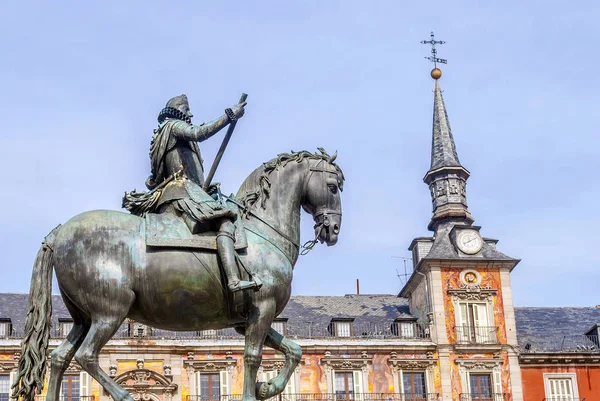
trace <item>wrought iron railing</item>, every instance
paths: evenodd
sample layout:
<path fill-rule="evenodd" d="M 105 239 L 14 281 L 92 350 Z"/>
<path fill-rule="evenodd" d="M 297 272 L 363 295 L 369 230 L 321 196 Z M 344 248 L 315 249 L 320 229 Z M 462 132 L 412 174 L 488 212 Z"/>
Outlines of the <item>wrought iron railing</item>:
<path fill-rule="evenodd" d="M 283 401 L 438 401 L 440 396 L 436 393 L 411 394 L 393 393 L 347 393 L 339 392 L 337 393 L 307 393 L 285 394 L 280 394 L 271 398 L 272 400 Z M 233 394 L 235 395 L 226 395 L 211 397 L 196 395 L 190 395 L 186 396 L 186 401 L 241 401 L 242 395 Z"/>
<path fill-rule="evenodd" d="M 456 342 L 459 344 L 497 344 L 497 338 L 496 333 L 498 328 L 494 326 L 480 326 L 476 327 L 466 326 L 456 326 Z"/>
<path fill-rule="evenodd" d="M 586 398 L 565 397 L 547 397 L 549 398 L 544 398 L 544 400 L 542 401 L 586 401 Z"/>
<path fill-rule="evenodd" d="M 552 353 L 556 352 L 565 353 L 600 353 L 600 348 L 599 337 L 596 335 L 570 335 L 566 336 L 552 336 L 544 338 L 536 339 L 535 343 L 531 343 L 524 340 L 525 344 L 521 344 L 522 348 L 522 353 L 540 353 L 547 352 Z"/>
<path fill-rule="evenodd" d="M 468 394 L 462 393 L 460 396 L 460 401 L 510 401 L 510 395 L 506 393 L 496 393 L 482 394 L 472 393 Z"/>
<path fill-rule="evenodd" d="M 331 323 L 295 322 L 286 324 L 284 335 L 290 338 L 308 339 L 346 338 L 351 339 L 400 339 L 409 341 L 430 340 L 429 327 L 412 322 L 382 322 L 360 323 L 350 322 L 349 330 L 341 331 L 335 329 Z M 235 339 L 244 340 L 243 336 L 239 334 L 232 328 L 213 330 L 179 332 L 156 329 L 136 324 L 124 324 L 118 332 L 114 335 L 112 339 L 142 339 L 147 338 L 171 340 L 218 340 Z M 58 326 L 51 331 L 51 338 L 60 339 L 65 338 L 67 333 Z M 13 329 L 10 338 L 21 339 L 23 335 L 23 330 Z"/>
<path fill-rule="evenodd" d="M 78 396 L 72 395 L 70 396 L 63 396 L 59 397 L 58 401 L 96 401 L 96 396 L 93 395 L 89 396 Z M 45 396 L 35 396 L 35 401 L 45 401 L 47 397 Z M 11 400 L 15 400 L 13 399 L 11 398 Z"/>

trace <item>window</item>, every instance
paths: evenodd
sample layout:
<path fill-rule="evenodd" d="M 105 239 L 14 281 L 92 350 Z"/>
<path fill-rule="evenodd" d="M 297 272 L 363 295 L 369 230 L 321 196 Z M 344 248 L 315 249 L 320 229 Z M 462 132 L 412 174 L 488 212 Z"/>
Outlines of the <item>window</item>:
<path fill-rule="evenodd" d="M 402 372 L 402 387 L 404 398 L 405 400 L 410 401 L 414 400 L 417 401 L 425 400 L 427 397 L 426 389 L 425 372 Z"/>
<path fill-rule="evenodd" d="M 62 380 L 61 393 L 62 400 L 67 401 L 80 401 L 81 390 L 80 385 L 80 374 L 74 375 L 64 375 Z"/>
<path fill-rule="evenodd" d="M 496 343 L 496 332 L 495 327 L 489 327 L 488 308 L 486 303 L 459 303 L 459 323 L 457 326 L 457 339 L 459 343 L 475 343 L 479 344 L 492 343 Z"/>
<path fill-rule="evenodd" d="M 209 373 L 204 373 L 196 372 L 196 380 L 198 400 L 220 400 L 222 396 L 229 395 L 229 379 L 227 371 L 223 370 L 224 371 Z"/>
<path fill-rule="evenodd" d="M 285 335 L 285 331 L 287 319 L 275 319 L 272 324 L 271 326 L 274 330 L 283 335 Z"/>
<path fill-rule="evenodd" d="M 0 337 L 10 337 L 12 334 L 12 327 L 11 320 L 9 319 L 0 319 Z"/>
<path fill-rule="evenodd" d="M 73 326 L 73 320 L 69 319 L 59 319 L 59 333 L 58 333 L 60 337 L 66 337 L 72 328 Z"/>
<path fill-rule="evenodd" d="M 352 319 L 348 320 L 342 320 L 332 319 L 332 320 L 328 328 L 328 331 L 331 335 L 339 337 L 350 337 L 352 334 Z"/>
<path fill-rule="evenodd" d="M 0 401 L 9 401 L 10 391 L 10 376 L 8 375 L 0 375 Z"/>
<path fill-rule="evenodd" d="M 492 382 L 490 374 L 472 374 L 469 376 L 470 392 L 472 401 L 487 401 L 492 399 Z"/>
<path fill-rule="evenodd" d="M 393 334 L 402 338 L 415 338 L 415 330 L 416 322 L 413 320 L 396 320 L 392 325 L 391 330 Z"/>
<path fill-rule="evenodd" d="M 576 379 L 576 374 L 544 374 L 545 394 L 548 401 L 571 401 L 578 399 L 578 395 Z"/>
<path fill-rule="evenodd" d="M 198 335 L 202 338 L 217 338 L 218 334 L 218 330 L 214 330 L 212 329 L 210 330 L 203 330 L 198 332 Z"/>
<path fill-rule="evenodd" d="M 217 373 L 210 373 L 208 374 L 200 374 L 200 389 L 199 393 L 201 400 L 216 400 L 220 399 L 220 375 Z"/>
<path fill-rule="evenodd" d="M 362 399 L 362 371 L 351 371 L 349 372 L 335 372 L 334 377 L 334 385 L 335 399 L 344 401 L 347 400 L 358 400 Z"/>

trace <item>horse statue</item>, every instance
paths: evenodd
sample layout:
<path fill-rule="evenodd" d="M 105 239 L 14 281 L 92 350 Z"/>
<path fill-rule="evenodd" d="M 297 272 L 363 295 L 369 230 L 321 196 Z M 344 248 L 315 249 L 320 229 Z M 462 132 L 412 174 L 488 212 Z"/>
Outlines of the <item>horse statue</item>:
<path fill-rule="evenodd" d="M 50 335 L 52 271 L 54 267 L 62 299 L 73 319 L 73 326 L 66 338 L 51 354 L 49 386 L 46 401 L 58 401 L 62 377 L 72 358 L 117 401 L 134 401 L 130 395 L 99 367 L 99 352 L 117 331 L 126 318 L 160 329 L 179 331 L 233 328 L 245 337 L 243 401 L 264 400 L 282 392 L 301 358 L 301 347 L 271 328 L 274 318 L 283 311 L 290 297 L 293 269 L 300 252 L 300 208 L 311 214 L 315 222 L 315 239 L 330 246 L 337 242 L 342 216 L 340 195 L 345 177 L 334 158 L 321 149 L 321 154 L 302 151 L 282 154 L 254 170 L 245 180 L 234 198 L 227 199 L 240 207 L 248 247 L 238 252 L 240 263 L 259 277 L 263 285 L 259 291 L 240 291 L 242 309 L 231 308 L 233 295 L 225 289 L 216 252 L 177 248 L 154 248 L 146 245 L 144 218 L 118 211 L 98 210 L 81 213 L 52 231 L 44 240 L 36 258 L 31 281 L 29 306 L 19 367 L 13 389 L 13 397 L 31 401 L 43 388 L 46 369 L 46 352 Z M 256 382 L 264 345 L 284 353 L 285 364 L 277 376 L 268 382 Z"/>

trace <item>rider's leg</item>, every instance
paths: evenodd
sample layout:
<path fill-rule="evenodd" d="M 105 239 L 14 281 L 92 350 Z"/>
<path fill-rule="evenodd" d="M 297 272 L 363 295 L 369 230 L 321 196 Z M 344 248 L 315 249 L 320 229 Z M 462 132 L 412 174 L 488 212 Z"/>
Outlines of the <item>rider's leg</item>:
<path fill-rule="evenodd" d="M 235 228 L 234 223 L 227 219 L 223 219 L 221 223 L 220 230 L 217 235 L 217 248 L 219 257 L 227 278 L 228 286 L 231 291 L 237 291 L 249 288 L 256 288 L 257 284 L 253 281 L 246 281 L 240 280 L 235 258 L 234 237 Z"/>

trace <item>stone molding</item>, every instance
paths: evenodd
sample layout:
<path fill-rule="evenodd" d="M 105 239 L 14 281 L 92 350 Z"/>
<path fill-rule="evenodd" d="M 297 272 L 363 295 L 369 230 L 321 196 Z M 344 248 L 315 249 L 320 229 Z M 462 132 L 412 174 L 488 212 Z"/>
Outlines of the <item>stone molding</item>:
<path fill-rule="evenodd" d="M 361 357 L 353 357 L 347 358 L 331 357 L 329 352 L 326 352 L 324 357 L 321 358 L 320 363 L 324 368 L 326 372 L 330 372 L 332 370 L 361 370 L 364 372 L 368 372 L 368 366 L 372 363 L 365 351 L 362 353 Z"/>
<path fill-rule="evenodd" d="M 184 360 L 184 366 L 188 371 L 213 372 L 217 372 L 225 370 L 232 371 L 237 364 L 237 360 L 233 358 L 228 358 L 224 359 L 215 359 L 193 360 Z"/>
<path fill-rule="evenodd" d="M 166 376 L 151 370 L 144 368 L 142 363 L 138 363 L 138 368 L 123 373 L 114 378 L 115 382 L 120 385 L 125 389 L 129 391 L 134 401 L 145 401 L 158 400 L 158 395 L 163 395 L 163 401 L 170 401 L 178 388 L 177 384 L 173 383 L 171 376 Z M 131 379 L 134 383 L 127 384 Z"/>
<path fill-rule="evenodd" d="M 488 285 L 484 287 L 477 285 L 472 286 L 464 284 L 459 288 L 449 288 L 447 291 L 449 295 L 458 300 L 465 300 L 486 301 L 490 299 L 497 294 L 497 290 Z"/>
<path fill-rule="evenodd" d="M 460 358 L 456 360 L 457 365 L 462 368 L 468 370 L 493 370 L 501 367 L 503 362 L 500 358 L 486 359 L 466 359 Z"/>

